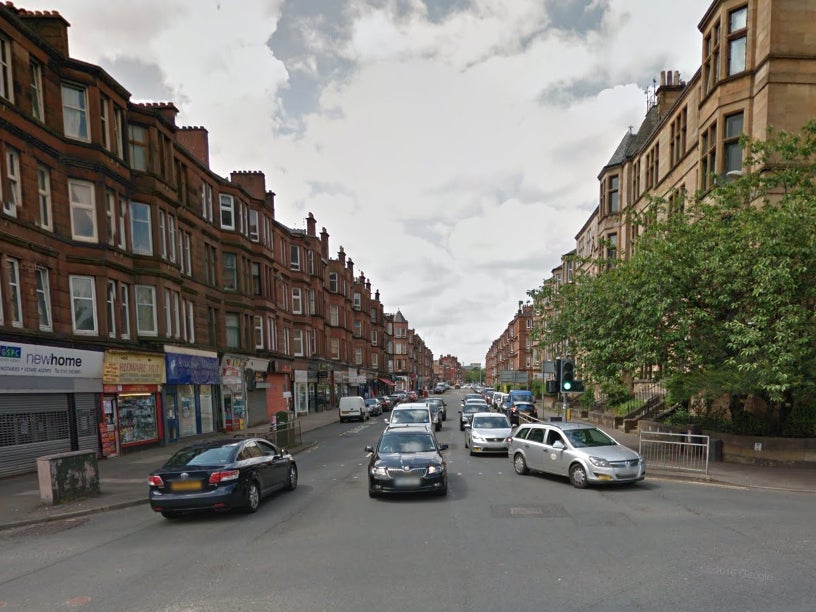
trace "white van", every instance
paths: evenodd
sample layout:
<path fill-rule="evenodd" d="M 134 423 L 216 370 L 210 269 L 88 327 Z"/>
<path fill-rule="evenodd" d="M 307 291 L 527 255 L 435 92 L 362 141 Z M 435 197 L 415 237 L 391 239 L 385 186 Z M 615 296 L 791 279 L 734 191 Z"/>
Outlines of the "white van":
<path fill-rule="evenodd" d="M 339 407 L 339 416 L 341 422 L 353 419 L 358 419 L 364 421 L 370 418 L 369 409 L 366 405 L 363 397 L 359 396 L 348 396 L 340 398 Z"/>

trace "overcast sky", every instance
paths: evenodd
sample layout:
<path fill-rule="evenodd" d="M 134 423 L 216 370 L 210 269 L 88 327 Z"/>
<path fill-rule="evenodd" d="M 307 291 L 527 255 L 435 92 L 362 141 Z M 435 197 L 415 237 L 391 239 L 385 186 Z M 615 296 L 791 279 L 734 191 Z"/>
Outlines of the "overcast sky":
<path fill-rule="evenodd" d="M 18 8 L 58 10 L 68 22 L 71 56 L 103 67 L 139 101 L 172 101 L 179 109 L 178 125 L 201 125 L 209 130 L 211 169 L 225 178 L 232 170 L 261 170 L 276 198 L 276 219 L 288 227 L 303 229 L 309 211 L 329 233 L 332 258 L 341 247 L 381 294 L 387 313 L 400 310 L 435 355 L 454 354 L 464 364 L 483 362 L 490 346 L 510 322 L 527 291 L 540 286 L 565 253 L 575 248 L 575 235 L 598 204 L 598 174 L 630 126 L 637 129 L 646 112 L 646 90 L 663 70 L 677 70 L 688 81 L 701 64 L 701 36 L 696 27 L 712 0 L 14 0 Z"/>

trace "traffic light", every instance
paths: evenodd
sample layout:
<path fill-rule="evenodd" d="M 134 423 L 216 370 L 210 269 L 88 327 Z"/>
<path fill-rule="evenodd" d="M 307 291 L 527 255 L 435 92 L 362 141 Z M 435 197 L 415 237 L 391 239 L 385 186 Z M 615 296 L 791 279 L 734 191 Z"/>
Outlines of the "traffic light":
<path fill-rule="evenodd" d="M 573 360 L 569 358 L 561 359 L 560 376 L 560 390 L 565 393 L 574 391 L 574 364 Z"/>

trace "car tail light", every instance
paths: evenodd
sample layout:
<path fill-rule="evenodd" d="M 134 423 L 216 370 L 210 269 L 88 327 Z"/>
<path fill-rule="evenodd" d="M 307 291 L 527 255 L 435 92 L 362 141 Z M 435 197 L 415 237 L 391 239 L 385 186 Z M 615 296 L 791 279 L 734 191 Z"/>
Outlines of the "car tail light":
<path fill-rule="evenodd" d="M 148 477 L 148 482 L 150 486 L 161 487 L 165 486 L 161 477 L 157 475 L 152 475 Z"/>
<path fill-rule="evenodd" d="M 237 480 L 239 476 L 239 470 L 229 470 L 225 471 L 220 471 L 212 473 L 209 478 L 209 484 L 216 484 L 228 481 Z"/>

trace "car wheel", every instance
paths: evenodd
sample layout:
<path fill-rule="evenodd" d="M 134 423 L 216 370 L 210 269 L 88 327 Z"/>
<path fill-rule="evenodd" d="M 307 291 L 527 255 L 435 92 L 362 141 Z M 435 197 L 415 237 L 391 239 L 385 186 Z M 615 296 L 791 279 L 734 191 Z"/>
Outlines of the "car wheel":
<path fill-rule="evenodd" d="M 170 520 L 178 518 L 180 516 L 179 514 L 175 512 L 165 511 L 161 511 L 161 515 L 166 519 L 170 519 Z"/>
<path fill-rule="evenodd" d="M 528 474 L 528 468 L 524 457 L 521 453 L 517 453 L 514 457 L 513 461 L 515 472 L 520 475 Z"/>
<path fill-rule="evenodd" d="M 464 426 L 460 421 L 460 431 L 464 431 Z"/>
<path fill-rule="evenodd" d="M 447 420 L 446 415 L 447 414 L 443 414 L 442 419 L 444 421 L 446 421 Z"/>
<path fill-rule="evenodd" d="M 587 487 L 588 481 L 586 472 L 583 466 L 579 464 L 575 464 L 570 469 L 569 473 L 570 481 L 575 488 L 583 489 Z"/>
<path fill-rule="evenodd" d="M 472 444 L 472 442 L 469 450 L 470 456 L 475 456 L 476 454 L 473 449 Z"/>
<path fill-rule="evenodd" d="M 291 464 L 289 468 L 286 486 L 289 491 L 293 490 L 297 487 L 298 479 L 298 470 L 295 464 Z"/>
<path fill-rule="evenodd" d="M 442 489 L 440 489 L 437 493 L 438 496 L 443 497 L 447 495 L 448 491 L 448 486 L 446 481 Z"/>
<path fill-rule="evenodd" d="M 245 496 L 245 508 L 248 513 L 253 513 L 257 511 L 260 503 L 260 490 L 257 482 L 252 479 L 247 486 Z"/>
<path fill-rule="evenodd" d="M 435 429 L 438 432 L 442 430 L 441 422 L 436 424 Z"/>

